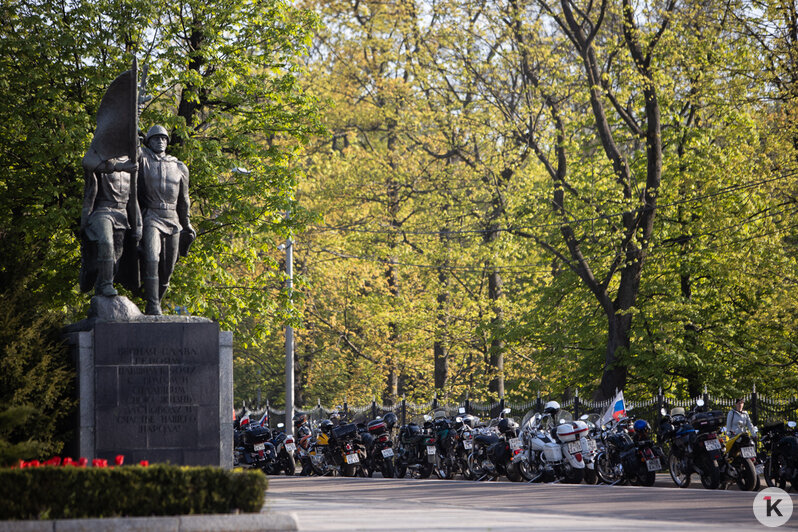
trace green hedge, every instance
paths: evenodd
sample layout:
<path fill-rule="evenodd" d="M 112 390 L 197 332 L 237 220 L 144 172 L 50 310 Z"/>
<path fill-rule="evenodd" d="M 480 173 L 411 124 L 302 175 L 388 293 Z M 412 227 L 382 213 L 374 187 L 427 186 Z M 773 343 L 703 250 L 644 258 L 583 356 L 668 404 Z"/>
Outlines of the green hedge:
<path fill-rule="evenodd" d="M 0 470 L 0 519 L 45 519 L 132 516 L 150 516 L 227 513 L 237 510 L 244 512 L 259 512 L 264 504 L 267 479 L 261 471 L 231 471 L 213 467 L 185 467 L 166 465 L 153 465 L 148 467 L 128 466 L 109 468 L 46 467 Z"/>

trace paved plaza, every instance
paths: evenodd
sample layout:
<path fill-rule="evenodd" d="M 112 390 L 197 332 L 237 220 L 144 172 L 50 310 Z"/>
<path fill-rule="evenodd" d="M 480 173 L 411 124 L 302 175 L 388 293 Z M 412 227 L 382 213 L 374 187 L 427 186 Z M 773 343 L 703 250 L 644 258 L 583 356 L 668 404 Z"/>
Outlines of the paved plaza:
<path fill-rule="evenodd" d="M 568 485 L 399 479 L 367 479 L 287 477 L 271 477 L 264 512 L 295 513 L 300 530 L 331 531 L 372 530 L 422 531 L 437 530 L 557 530 L 602 531 L 635 530 L 692 531 L 769 530 L 756 521 L 752 509 L 754 494 L 731 489 L 724 491 L 671 488 L 670 477 L 662 476 L 654 487 Z M 780 529 L 798 529 L 798 516 L 794 515 L 792 520 Z M 798 494 L 791 495 L 798 508 Z"/>

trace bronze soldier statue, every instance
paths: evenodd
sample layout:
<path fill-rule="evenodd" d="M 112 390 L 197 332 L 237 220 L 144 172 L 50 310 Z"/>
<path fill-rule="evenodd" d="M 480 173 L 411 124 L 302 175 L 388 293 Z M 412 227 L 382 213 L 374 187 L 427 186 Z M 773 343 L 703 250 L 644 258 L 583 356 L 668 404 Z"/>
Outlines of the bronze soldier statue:
<path fill-rule="evenodd" d="M 97 113 L 97 125 L 91 145 L 82 162 L 85 180 L 83 205 L 80 225 L 82 258 L 80 276 L 80 287 L 85 293 L 95 287 L 95 295 L 114 296 L 118 294 L 113 285 L 115 279 L 130 289 L 138 288 L 137 245 L 142 236 L 142 218 L 137 199 L 136 159 L 137 155 L 137 93 L 136 80 L 137 66 L 135 60 L 132 68 L 115 79 L 104 96 Z"/>
<path fill-rule="evenodd" d="M 126 237 L 138 243 L 142 236 L 142 220 L 136 194 L 136 181 L 130 177 L 136 170 L 136 163 L 126 158 L 120 159 L 115 158 L 97 163 L 97 156 L 91 153 L 82 159 L 86 176 L 84 203 L 81 219 L 81 230 L 84 237 L 93 248 L 95 285 L 95 295 L 114 296 L 118 294 L 112 283 L 117 272 L 117 266 L 122 256 Z"/>
<path fill-rule="evenodd" d="M 164 126 L 155 125 L 147 133 L 142 148 L 138 146 L 138 117 L 141 105 L 147 98 L 139 98 L 137 82 L 137 63 L 134 58 L 132 68 L 115 79 L 104 95 L 97 114 L 97 125 L 90 149 L 83 160 L 85 179 L 84 202 L 81 219 L 81 256 L 80 289 L 86 293 L 95 285 L 95 295 L 117 296 L 114 280 L 138 295 L 143 294 L 146 300 L 146 314 L 161 315 L 160 302 L 168 286 L 178 255 L 185 256 L 196 235 L 189 221 L 188 170 L 185 164 L 165 153 L 170 138 Z"/>
<path fill-rule="evenodd" d="M 148 131 L 139 155 L 138 192 L 143 219 L 142 258 L 142 281 L 146 303 L 145 313 L 151 315 L 161 315 L 160 301 L 166 291 L 179 254 L 185 256 L 196 235 L 189 219 L 190 202 L 188 193 L 189 175 L 186 165 L 176 158 L 165 153 L 170 137 L 162 125 L 154 125 Z"/>

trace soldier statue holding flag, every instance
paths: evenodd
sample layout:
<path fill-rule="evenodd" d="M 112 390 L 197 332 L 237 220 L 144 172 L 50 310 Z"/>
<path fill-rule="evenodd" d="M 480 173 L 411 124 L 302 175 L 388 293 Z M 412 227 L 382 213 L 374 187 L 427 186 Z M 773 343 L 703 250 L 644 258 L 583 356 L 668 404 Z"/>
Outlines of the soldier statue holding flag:
<path fill-rule="evenodd" d="M 114 296 L 118 294 L 113 285 L 115 281 L 146 298 L 146 314 L 161 315 L 160 301 L 168 286 L 178 255 L 185 256 L 196 235 L 189 221 L 188 170 L 185 164 L 165 153 L 170 136 L 162 125 L 154 125 L 145 136 L 145 147 L 138 147 L 138 110 L 137 63 L 134 59 L 132 68 L 114 80 L 102 100 L 97 116 L 97 127 L 89 151 L 83 159 L 85 178 L 84 203 L 81 219 L 82 255 L 80 286 L 85 293 L 95 287 L 95 295 Z"/>
<path fill-rule="evenodd" d="M 113 285 L 115 279 L 132 291 L 138 287 L 137 247 L 142 235 L 142 219 L 137 196 L 137 70 L 135 60 L 132 68 L 115 79 L 104 96 L 97 113 L 97 127 L 90 147 L 82 162 L 85 180 L 83 206 L 81 216 L 81 256 L 80 287 L 85 293 L 94 287 L 95 295 L 114 296 L 118 294 Z"/>

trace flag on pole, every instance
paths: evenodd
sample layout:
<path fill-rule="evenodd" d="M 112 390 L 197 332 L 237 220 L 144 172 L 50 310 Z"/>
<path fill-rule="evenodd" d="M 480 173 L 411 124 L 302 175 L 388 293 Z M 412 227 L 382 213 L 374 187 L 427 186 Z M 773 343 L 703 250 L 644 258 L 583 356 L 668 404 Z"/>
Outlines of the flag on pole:
<path fill-rule="evenodd" d="M 617 421 L 626 416 L 626 409 L 622 390 L 617 392 L 616 396 L 611 403 L 608 409 L 602 417 L 600 421 L 601 424 L 605 424 L 611 421 Z"/>

